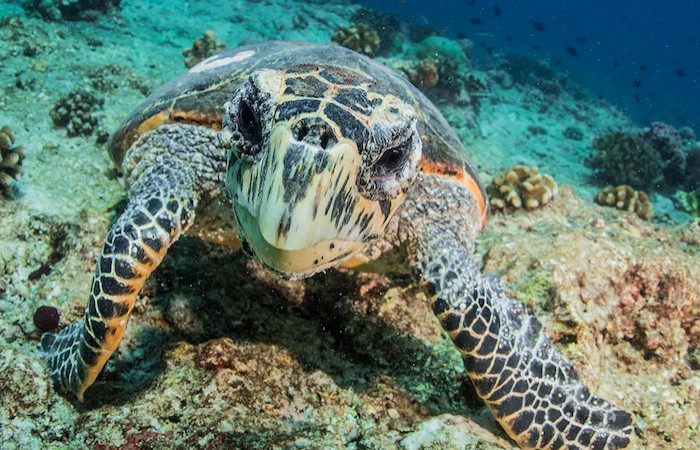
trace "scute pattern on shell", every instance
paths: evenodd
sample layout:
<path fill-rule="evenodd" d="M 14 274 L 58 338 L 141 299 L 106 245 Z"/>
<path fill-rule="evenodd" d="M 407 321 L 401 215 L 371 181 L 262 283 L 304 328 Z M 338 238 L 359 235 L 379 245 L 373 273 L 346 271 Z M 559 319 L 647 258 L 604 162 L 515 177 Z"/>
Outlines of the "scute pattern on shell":
<path fill-rule="evenodd" d="M 219 129 L 224 116 L 224 104 L 231 100 L 232 93 L 255 71 L 261 69 L 283 70 L 287 73 L 309 71 L 310 60 L 321 66 L 342 68 L 343 72 L 352 72 L 361 80 L 371 79 L 374 83 L 373 89 L 377 92 L 393 94 L 415 109 L 418 120 L 417 127 L 423 142 L 423 157 L 429 160 L 458 166 L 467 171 L 474 179 L 478 179 L 477 172 L 470 160 L 467 151 L 455 133 L 433 104 L 416 88 L 408 81 L 380 63 L 340 46 L 281 42 L 272 41 L 240 47 L 224 52 L 208 63 L 211 69 L 195 71 L 196 67 L 157 89 L 128 117 L 111 137 L 109 144 L 110 155 L 119 166 L 127 149 L 140 135 L 163 124 L 176 121 L 196 124 Z M 333 82 L 332 73 L 328 70 L 329 81 Z M 343 80 L 347 85 L 353 80 Z"/>

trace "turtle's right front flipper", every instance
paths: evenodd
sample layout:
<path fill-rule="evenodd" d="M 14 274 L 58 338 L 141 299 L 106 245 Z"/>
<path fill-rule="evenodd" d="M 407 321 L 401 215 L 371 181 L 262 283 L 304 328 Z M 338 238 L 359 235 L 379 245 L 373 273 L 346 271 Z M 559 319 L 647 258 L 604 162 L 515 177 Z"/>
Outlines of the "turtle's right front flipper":
<path fill-rule="evenodd" d="M 160 263 L 169 247 L 191 225 L 202 190 L 202 181 L 215 178 L 205 174 L 213 172 L 197 165 L 197 161 L 217 164 L 224 162 L 202 157 L 215 151 L 215 132 L 207 130 L 200 132 L 191 127 L 175 125 L 165 126 L 144 136 L 130 152 L 131 160 L 124 163 L 130 185 L 130 199 L 127 207 L 109 232 L 95 270 L 90 294 L 84 317 L 56 334 L 45 334 L 42 338 L 40 348 L 56 385 L 73 392 L 81 399 L 85 391 L 94 381 L 121 340 L 137 295 L 147 279 Z M 193 162 L 191 155 L 200 155 Z"/>
<path fill-rule="evenodd" d="M 55 383 L 65 389 L 73 392 L 81 399 L 86 389 L 93 383 L 112 353 L 117 348 L 125 329 L 136 298 L 145 281 L 161 261 L 167 249 L 190 224 L 197 201 L 192 180 L 185 171 L 179 173 L 171 167 L 155 166 L 142 180 L 144 184 L 140 194 L 131 199 L 125 211 L 111 229 L 106 240 L 93 277 L 92 287 L 84 317 L 56 334 L 47 334 L 42 337 L 41 347 Z"/>

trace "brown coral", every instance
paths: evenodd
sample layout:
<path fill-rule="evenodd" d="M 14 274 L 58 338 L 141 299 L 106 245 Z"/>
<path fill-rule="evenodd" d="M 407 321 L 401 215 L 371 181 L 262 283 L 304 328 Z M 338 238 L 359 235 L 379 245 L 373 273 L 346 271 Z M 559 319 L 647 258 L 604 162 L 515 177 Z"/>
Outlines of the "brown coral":
<path fill-rule="evenodd" d="M 54 106 L 50 113 L 54 125 L 61 127 L 65 127 L 69 137 L 82 136 L 90 136 L 99 126 L 99 111 L 103 108 L 104 101 L 85 89 L 77 88 L 59 99 Z"/>
<path fill-rule="evenodd" d="M 486 189 L 490 199 L 491 207 L 496 210 L 517 209 L 523 208 L 531 210 L 547 204 L 557 193 L 557 184 L 550 175 L 539 175 L 537 167 L 529 167 L 521 165 L 517 165 L 497 176 Z"/>
<path fill-rule="evenodd" d="M 615 187 L 608 185 L 596 195 L 595 202 L 600 205 L 616 207 L 618 209 L 635 213 L 641 218 L 645 220 L 650 220 L 653 216 L 653 207 L 646 193 L 641 191 L 635 191 L 630 185 L 622 185 Z"/>
<path fill-rule="evenodd" d="M 437 59 L 431 58 L 427 58 L 419 61 L 398 59 L 390 61 L 389 64 L 393 69 L 405 75 L 414 86 L 423 91 L 427 90 L 435 86 L 439 80 L 439 63 Z"/>
<path fill-rule="evenodd" d="M 331 40 L 345 47 L 368 56 L 374 55 L 379 48 L 381 42 L 377 32 L 373 31 L 365 23 L 352 23 L 348 26 L 342 25 L 338 31 L 332 36 Z"/>
<path fill-rule="evenodd" d="M 225 43 L 217 39 L 213 30 L 205 30 L 202 37 L 194 41 L 192 47 L 183 51 L 183 55 L 185 58 L 185 66 L 189 69 L 201 61 L 207 58 L 223 51 L 226 47 Z"/>
<path fill-rule="evenodd" d="M 22 167 L 22 162 L 25 156 L 24 149 L 20 146 L 14 146 L 15 138 L 13 133 L 9 126 L 5 125 L 0 129 L 0 196 L 7 196 L 11 188 L 12 183 L 20 178 L 23 172 Z"/>

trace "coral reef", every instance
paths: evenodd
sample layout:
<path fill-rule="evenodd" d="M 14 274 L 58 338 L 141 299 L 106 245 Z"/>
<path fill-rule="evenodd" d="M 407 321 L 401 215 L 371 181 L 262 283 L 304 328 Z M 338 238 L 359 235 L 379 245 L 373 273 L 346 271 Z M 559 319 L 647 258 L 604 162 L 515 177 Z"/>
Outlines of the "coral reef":
<path fill-rule="evenodd" d="M 202 37 L 194 41 L 192 47 L 184 50 L 183 55 L 185 59 L 184 63 L 187 68 L 191 68 L 192 67 L 201 61 L 209 57 L 218 54 L 227 48 L 225 43 L 217 39 L 213 30 L 205 30 Z"/>
<path fill-rule="evenodd" d="M 439 63 L 437 59 L 427 58 L 418 61 L 402 59 L 394 59 L 389 62 L 390 66 L 395 70 L 403 74 L 409 79 L 412 84 L 422 91 L 426 91 L 436 86 L 439 79 Z"/>
<path fill-rule="evenodd" d="M 365 24 L 367 28 L 375 31 L 379 39 L 379 44 L 375 54 L 380 55 L 386 55 L 400 46 L 400 24 L 397 18 L 387 13 L 366 8 L 361 8 L 354 13 L 350 18 L 351 22 Z"/>
<path fill-rule="evenodd" d="M 121 0 L 22 0 L 23 8 L 28 12 L 36 12 L 45 20 L 95 20 L 97 13 L 111 12 L 120 5 Z"/>
<path fill-rule="evenodd" d="M 71 80 L 105 98 L 106 115 L 99 123 L 112 129 L 144 98 L 122 70 L 106 68 L 106 64 L 122 64 L 152 87 L 182 70 L 182 49 L 208 27 L 245 41 L 272 38 L 316 41 L 333 33 L 358 6 L 352 2 L 316 0 L 232 2 L 230 14 L 216 14 L 209 4 L 179 1 L 142 4 L 130 1 L 118 18 L 74 25 L 48 22 L 29 16 L 0 19 L 0 78 L 7 123 L 31 127 L 32 144 L 24 163 L 27 192 L 22 201 L 0 201 L 0 448 L 43 448 L 441 448 L 515 449 L 484 406 L 475 402 L 459 356 L 431 310 L 422 290 L 406 276 L 332 271 L 301 281 L 280 280 L 242 254 L 185 237 L 179 240 L 138 298 L 126 338 L 83 404 L 54 390 L 36 349 L 39 334 L 32 316 L 42 304 L 58 307 L 63 324 L 81 317 L 95 262 L 114 217 L 113 207 L 126 196 L 119 179 L 105 176 L 110 159 L 87 139 L 66 139 L 64 129 L 54 128 L 48 112 Z M 629 213 L 579 198 L 564 184 L 545 208 L 506 215 L 496 212 L 476 243 L 486 273 L 498 273 L 510 295 L 528 303 L 557 348 L 571 358 L 578 373 L 595 392 L 636 415 L 636 448 L 663 449 L 696 448 L 700 365 L 700 222 L 681 215 L 665 219 L 670 202 L 653 203 L 659 220 L 649 223 Z M 569 83 L 545 112 L 532 99 L 545 97 L 536 84 L 514 85 L 510 75 L 497 67 L 487 69 L 491 91 L 484 97 L 477 126 L 464 103 L 443 101 L 439 106 L 485 174 L 518 164 L 547 164 L 547 172 L 587 193 L 591 183 L 579 157 L 590 152 L 590 139 L 612 129 L 633 129 L 629 118 L 602 98 L 575 96 Z M 582 141 L 564 140 L 560 133 L 567 126 L 576 126 L 585 134 Z M 549 135 L 526 140 L 529 124 L 547 128 Z M 404 42 L 402 59 L 421 61 Z M 53 95 L 42 111 L 36 104 L 43 92 Z M 692 199 L 700 177 L 695 177 L 685 196 Z M 292 29 L 294 17 L 303 17 L 308 24 Z M 686 180 L 690 182 L 691 149 L 686 160 Z M 17 143 L 29 143 L 17 127 Z M 687 130 L 678 129 L 685 140 L 692 140 Z"/>
<path fill-rule="evenodd" d="M 468 68 L 471 63 L 460 44 L 448 38 L 437 36 L 430 36 L 425 39 L 416 45 L 415 52 L 416 57 L 421 60 L 428 59 L 435 59 L 438 63 L 438 79 L 436 87 L 450 94 L 457 94 L 465 85 L 465 76 L 463 69 Z"/>
<path fill-rule="evenodd" d="M 684 185 L 686 190 L 691 190 L 700 189 L 700 146 L 695 146 L 688 151 L 686 159 L 686 169 Z"/>
<path fill-rule="evenodd" d="M 566 128 L 563 132 L 563 136 L 567 139 L 577 141 L 581 141 L 583 138 L 583 133 L 579 128 L 570 126 Z"/>
<path fill-rule="evenodd" d="M 632 212 L 644 220 L 650 220 L 653 216 L 653 208 L 648 196 L 645 192 L 637 191 L 628 185 L 621 185 L 616 187 L 608 185 L 596 195 L 595 202 L 600 205 L 614 207 L 621 210 Z"/>
<path fill-rule="evenodd" d="M 351 23 L 349 26 L 342 25 L 337 32 L 333 34 L 332 41 L 340 45 L 368 56 L 372 56 L 376 53 L 380 46 L 380 39 L 378 33 L 372 29 L 366 23 Z"/>
<path fill-rule="evenodd" d="M 636 415 L 638 441 L 634 447 L 667 449 L 696 447 L 697 431 L 697 367 L 692 366 L 700 340 L 700 273 L 700 227 L 695 224 L 667 227 L 634 218 L 614 208 L 600 208 L 577 197 L 569 186 L 562 186 L 557 196 L 545 209 L 516 220 L 501 220 L 496 215 L 478 241 L 478 250 L 484 255 L 484 270 L 488 273 L 499 273 L 519 300 L 528 301 L 556 344 L 573 360 L 581 377 L 597 379 L 595 388 L 601 396 L 607 395 Z M 520 289 L 531 283 L 534 274 L 545 274 L 549 281 L 543 283 L 539 298 L 528 297 L 536 291 Z"/>
<path fill-rule="evenodd" d="M 523 208 L 530 210 L 546 205 L 556 194 L 558 189 L 556 183 L 551 176 L 538 174 L 538 168 L 518 165 L 496 176 L 486 189 L 491 206 L 495 210 L 506 211 L 510 209 L 518 209 Z"/>
<path fill-rule="evenodd" d="M 672 189 L 682 184 L 685 178 L 686 158 L 686 153 L 684 149 L 684 140 L 679 130 L 672 126 L 662 122 L 653 122 L 650 126 L 640 130 L 638 134 L 641 139 L 657 151 L 662 160 L 665 185 Z"/>
<path fill-rule="evenodd" d="M 605 183 L 616 183 L 628 185 L 635 189 L 657 189 L 663 184 L 663 164 L 659 153 L 636 134 L 628 132 L 615 131 L 596 138 L 593 142 L 594 154 L 586 160 L 586 164 L 593 169 L 593 176 Z"/>
<path fill-rule="evenodd" d="M 22 162 L 25 156 L 24 149 L 20 146 L 14 146 L 15 140 L 14 134 L 9 126 L 5 125 L 0 128 L 0 197 L 8 196 L 14 181 L 19 179 L 23 173 L 22 166 Z"/>
<path fill-rule="evenodd" d="M 676 208 L 686 212 L 691 215 L 696 217 L 700 217 L 700 191 L 691 191 L 677 190 L 672 196 L 672 200 Z"/>
<path fill-rule="evenodd" d="M 102 109 L 104 101 L 85 89 L 79 88 L 60 98 L 50 113 L 54 126 L 65 127 L 69 137 L 82 136 L 89 136 L 95 131 L 98 125 L 97 112 Z"/>

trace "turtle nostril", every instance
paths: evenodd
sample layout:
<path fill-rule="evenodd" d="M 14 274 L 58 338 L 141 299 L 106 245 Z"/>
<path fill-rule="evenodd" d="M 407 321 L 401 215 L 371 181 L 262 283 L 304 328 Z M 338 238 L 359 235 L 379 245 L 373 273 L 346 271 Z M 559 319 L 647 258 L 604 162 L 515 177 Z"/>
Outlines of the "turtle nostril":
<path fill-rule="evenodd" d="M 308 127 L 306 123 L 302 121 L 295 127 L 293 131 L 295 139 L 298 141 L 303 141 L 306 137 L 307 136 L 309 131 Z"/>
<path fill-rule="evenodd" d="M 327 148 L 332 137 L 330 133 L 325 130 L 324 129 L 321 133 L 320 140 L 320 147 L 325 150 Z"/>

